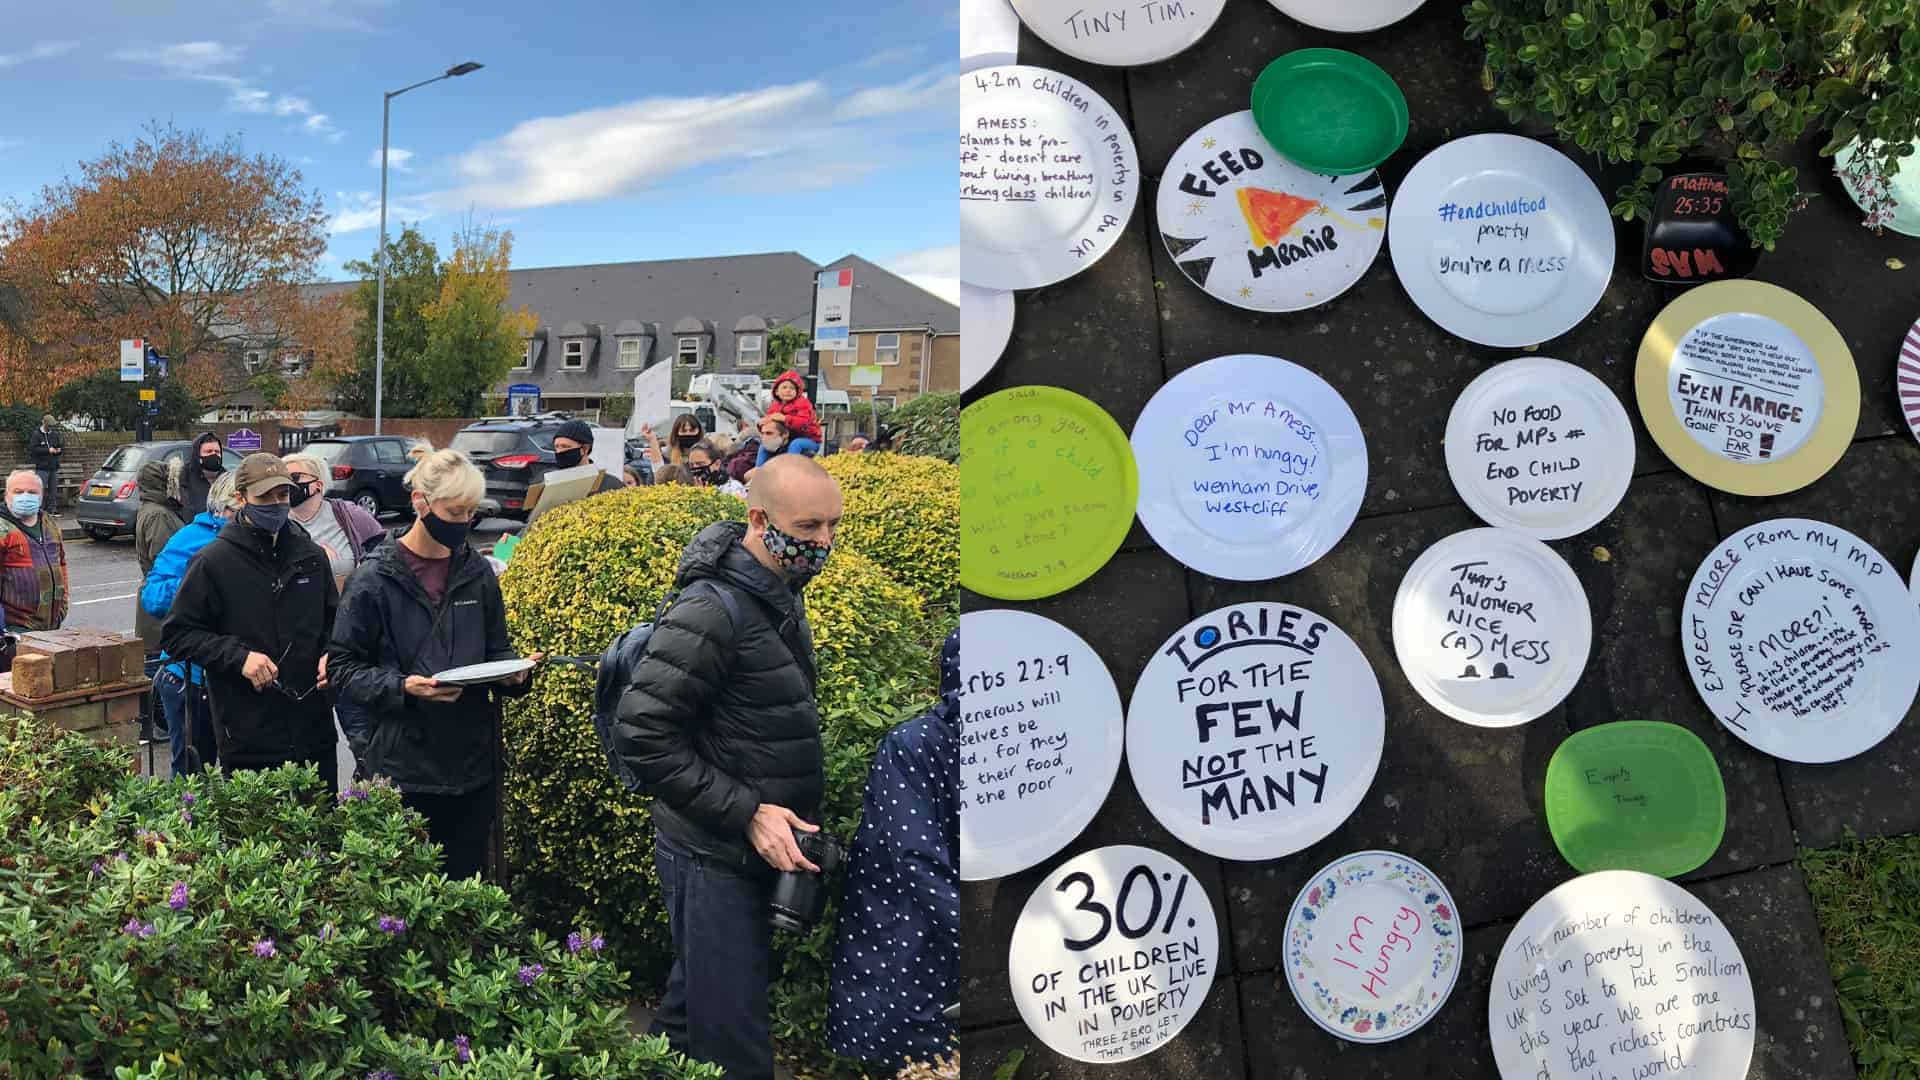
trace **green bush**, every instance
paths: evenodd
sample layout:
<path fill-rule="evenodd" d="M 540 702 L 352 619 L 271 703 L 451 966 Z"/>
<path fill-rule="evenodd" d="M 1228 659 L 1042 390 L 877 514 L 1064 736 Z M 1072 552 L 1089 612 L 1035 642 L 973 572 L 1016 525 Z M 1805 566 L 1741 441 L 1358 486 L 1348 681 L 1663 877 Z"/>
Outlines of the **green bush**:
<path fill-rule="evenodd" d="M 506 720 L 508 853 L 515 869 L 514 889 L 527 908 L 562 923 L 577 916 L 604 927 L 614 955 L 636 971 L 642 989 L 658 984 L 670 962 L 671 942 L 654 872 L 648 798 L 628 794 L 611 780 L 591 722 L 594 676 L 584 669 L 546 670 L 531 694 L 510 704 Z M 597 654 L 625 629 L 650 618 L 675 575 L 683 547 L 710 522 L 744 517 L 742 501 L 711 489 L 662 486 L 625 489 L 572 504 L 544 517 L 519 546 L 502 581 L 515 646 L 562 655 Z M 931 647 L 947 630 L 927 624 L 916 596 L 855 550 L 837 551 L 805 595 L 815 637 L 826 766 L 825 828 L 846 839 L 855 830 L 873 749 L 891 724 L 930 702 L 936 686 Z M 773 1001 L 775 1038 L 802 1052 L 822 1053 L 832 915 L 804 939 L 778 933 Z"/>
<path fill-rule="evenodd" d="M 952 610 L 957 602 L 959 555 L 959 520 L 958 467 L 937 458 L 885 453 L 846 453 L 817 459 L 839 482 L 845 501 L 845 514 L 835 544 L 871 558 L 936 609 Z"/>
<path fill-rule="evenodd" d="M 634 1038 L 624 1016 L 625 980 L 589 930 L 576 930 L 565 943 L 526 930 L 501 890 L 474 880 L 447 882 L 420 820 L 388 786 L 356 787 L 329 799 L 312 768 L 158 782 L 129 776 L 130 754 L 25 718 L 0 716 L 0 1030 L 6 1032 L 0 1077 L 426 1077 L 644 1077 L 712 1080 L 718 1072 L 670 1054 L 663 1039 Z"/>
<path fill-rule="evenodd" d="M 1551 122 L 1557 135 L 1608 162 L 1640 165 L 1634 180 L 1619 190 L 1614 212 L 1624 219 L 1649 218 L 1663 168 L 1695 154 L 1726 162 L 1740 223 L 1756 245 L 1772 250 L 1800 196 L 1796 169 L 1778 160 L 1810 127 L 1832 136 L 1820 153 L 1831 157 L 1858 135 L 1863 144 L 1885 143 L 1862 157 L 1881 178 L 1892 176 L 1920 133 L 1920 32 L 1913 29 L 1913 0 L 1472 0 L 1466 5 L 1467 37 L 1485 39 L 1489 90 L 1515 123 L 1537 116 Z"/>
<path fill-rule="evenodd" d="M 950 462 L 957 462 L 960 448 L 959 431 L 960 395 L 956 393 L 933 393 L 920 395 L 887 415 L 887 423 L 896 433 L 894 449 L 905 454 L 935 457 Z"/>

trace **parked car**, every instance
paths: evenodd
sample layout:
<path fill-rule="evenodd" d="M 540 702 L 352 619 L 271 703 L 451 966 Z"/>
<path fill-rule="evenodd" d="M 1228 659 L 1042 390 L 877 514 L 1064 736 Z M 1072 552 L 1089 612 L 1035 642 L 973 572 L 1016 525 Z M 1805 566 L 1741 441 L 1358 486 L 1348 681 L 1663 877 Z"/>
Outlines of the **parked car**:
<path fill-rule="evenodd" d="M 308 442 L 303 450 L 327 464 L 331 473 L 324 493 L 329 497 L 350 499 L 377 517 L 384 512 L 409 511 L 410 499 L 403 480 L 414 464 L 409 454 L 417 440 L 408 437 L 388 435 L 322 437 Z"/>
<path fill-rule="evenodd" d="M 500 516 L 525 520 L 528 510 L 525 501 L 527 489 L 555 468 L 553 440 L 565 419 L 557 417 L 544 416 L 524 419 L 490 419 L 468 426 L 454 435 L 449 447 L 464 452 L 485 475 L 487 500 L 497 505 Z"/>
<path fill-rule="evenodd" d="M 116 448 L 82 488 L 70 511 L 86 535 L 96 541 L 107 541 L 117 536 L 133 534 L 138 508 L 137 473 L 143 464 L 158 459 L 184 461 L 192 451 L 192 441 L 156 441 L 124 444 Z M 244 456 L 228 448 L 222 455 L 227 468 L 236 468 Z"/>

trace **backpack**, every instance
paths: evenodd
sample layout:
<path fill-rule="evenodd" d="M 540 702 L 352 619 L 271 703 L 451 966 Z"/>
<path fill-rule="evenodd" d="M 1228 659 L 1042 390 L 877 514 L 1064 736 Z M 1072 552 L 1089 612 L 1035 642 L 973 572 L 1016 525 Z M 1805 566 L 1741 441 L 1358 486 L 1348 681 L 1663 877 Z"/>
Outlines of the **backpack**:
<path fill-rule="evenodd" d="M 685 594 L 677 590 L 664 597 L 652 621 L 638 624 L 618 635 L 601 656 L 596 667 L 593 724 L 611 773 L 630 793 L 647 794 L 641 781 L 625 764 L 615 750 L 614 727 L 620 701 L 646 652 L 654 627 L 670 605 Z M 731 590 L 708 579 L 700 579 L 689 586 L 687 591 L 703 586 L 720 600 L 731 622 L 737 625 L 740 620 L 739 608 Z"/>

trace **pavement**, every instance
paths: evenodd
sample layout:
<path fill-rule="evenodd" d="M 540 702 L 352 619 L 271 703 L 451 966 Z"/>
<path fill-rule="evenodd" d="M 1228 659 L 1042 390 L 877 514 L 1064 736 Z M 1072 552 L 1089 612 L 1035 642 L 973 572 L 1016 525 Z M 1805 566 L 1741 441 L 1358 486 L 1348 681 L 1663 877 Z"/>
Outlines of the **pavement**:
<path fill-rule="evenodd" d="M 1550 544 L 1575 570 L 1594 614 L 1594 649 L 1581 681 L 1561 706 L 1519 729 L 1478 729 L 1451 720 L 1424 703 L 1399 669 L 1390 634 L 1394 592 L 1412 561 L 1437 539 L 1480 523 L 1456 498 L 1440 448 L 1452 401 L 1488 365 L 1529 351 L 1482 348 L 1449 336 L 1415 307 L 1396 281 L 1386 250 L 1351 292 L 1318 309 L 1274 316 L 1242 311 L 1200 293 L 1169 260 L 1151 221 L 1159 174 L 1177 146 L 1202 125 L 1245 106 L 1252 79 L 1272 58 L 1302 46 L 1348 48 L 1382 65 L 1404 90 L 1413 118 L 1406 145 L 1381 168 L 1391 191 L 1426 152 L 1463 134 L 1512 130 L 1479 86 L 1483 49 L 1465 40 L 1459 3 L 1432 2 L 1397 27 L 1366 35 L 1323 34 L 1291 21 L 1260 0 L 1230 0 L 1217 26 L 1186 55 L 1130 71 L 1079 64 L 1022 31 L 1019 61 L 1063 72 L 1119 107 L 1138 145 L 1145 181 L 1127 234 L 1098 264 L 1056 286 L 1021 294 L 1012 339 L 1000 366 L 967 400 L 1012 386 L 1049 383 L 1090 396 L 1130 430 L 1149 397 L 1174 374 L 1217 355 L 1273 354 L 1310 367 L 1341 391 L 1367 437 L 1371 472 L 1359 520 L 1331 553 L 1300 573 L 1265 583 L 1229 583 L 1186 570 L 1136 528 L 1118 555 L 1087 583 L 1056 598 L 1015 606 L 966 593 L 963 610 L 1016 606 L 1064 623 L 1103 656 L 1125 698 L 1165 636 L 1194 616 L 1235 601 L 1284 600 L 1329 614 L 1368 656 L 1386 701 L 1388 736 L 1376 780 L 1358 810 L 1325 840 L 1285 859 L 1252 863 L 1217 860 L 1178 843 L 1146 811 L 1124 768 L 1086 833 L 1041 865 L 1006 879 L 963 885 L 963 1075 L 985 1079 L 1014 1048 L 1028 1053 L 1022 1075 L 1068 1080 L 1166 1078 L 1494 1077 L 1486 1011 L 1493 962 L 1511 926 L 1539 896 L 1575 875 L 1554 848 L 1541 805 L 1546 763 L 1570 732 L 1621 718 L 1663 719 L 1689 727 L 1715 752 L 1729 797 L 1725 838 L 1713 860 L 1679 880 L 1723 918 L 1753 964 L 1758 1026 L 1751 1080 L 1852 1078 L 1855 1072 L 1796 849 L 1834 844 L 1849 827 L 1864 836 L 1920 831 L 1920 725 L 1913 716 L 1872 752 L 1836 765 L 1802 766 L 1765 757 L 1725 731 L 1692 690 L 1680 644 L 1679 612 L 1687 581 L 1715 541 L 1761 519 L 1805 515 L 1862 536 L 1899 568 L 1912 562 L 1920 535 L 1919 449 L 1907 431 L 1894 394 L 1895 356 L 1919 308 L 1920 240 L 1871 234 L 1809 140 L 1798 155 L 1802 186 L 1818 194 L 1752 276 L 1797 291 L 1835 322 L 1859 363 L 1862 405 L 1854 445 L 1829 475 L 1797 493 L 1767 500 L 1724 496 L 1678 472 L 1645 433 L 1631 381 L 1640 336 L 1674 293 L 1640 278 L 1641 225 L 1620 224 L 1612 285 L 1586 321 L 1536 351 L 1594 373 L 1620 397 L 1635 425 L 1636 477 L 1622 505 L 1594 530 Z M 1038 884 L 1067 858 L 1109 844 L 1144 844 L 1181 860 L 1206 887 L 1221 928 L 1220 976 L 1195 1020 L 1163 1049 L 1128 1063 L 1088 1065 L 1051 1053 L 1017 1018 L 1006 975 L 1009 943 L 1018 913 Z M 1285 914 L 1308 875 L 1342 854 L 1384 846 L 1423 860 L 1451 888 L 1467 930 L 1461 982 L 1434 1022 L 1398 1042 L 1364 1047 L 1325 1035 L 1308 1020 L 1279 979 Z M 1597 184 L 1609 196 L 1624 179 L 1605 172 Z"/>

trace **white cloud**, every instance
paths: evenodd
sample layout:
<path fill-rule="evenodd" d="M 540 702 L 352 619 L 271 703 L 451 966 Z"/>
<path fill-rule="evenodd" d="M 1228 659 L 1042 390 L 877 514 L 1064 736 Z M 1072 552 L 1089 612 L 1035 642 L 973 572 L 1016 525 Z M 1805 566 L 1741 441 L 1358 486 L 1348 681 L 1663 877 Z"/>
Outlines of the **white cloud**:
<path fill-rule="evenodd" d="M 329 223 L 330 234 L 339 234 L 376 229 L 380 221 L 380 206 L 377 192 L 367 191 L 335 192 L 335 204 L 340 208 Z M 431 209 L 407 198 L 397 199 L 389 198 L 387 216 L 390 235 L 399 222 L 418 222 L 431 216 Z"/>
<path fill-rule="evenodd" d="M 837 119 L 854 120 L 914 111 L 937 106 L 955 111 L 958 101 L 958 75 L 950 71 L 934 71 L 920 74 L 895 84 L 861 90 L 845 98 L 834 111 Z"/>
<path fill-rule="evenodd" d="M 177 76 L 191 78 L 206 75 L 213 69 L 225 67 L 239 62 L 243 54 L 242 48 L 214 41 L 194 41 L 174 44 L 157 48 L 143 47 L 124 49 L 114 54 L 114 60 L 146 63 L 158 66 Z M 223 75 L 217 79 L 231 79 L 233 76 Z"/>
<path fill-rule="evenodd" d="M 79 43 L 70 41 L 50 41 L 36 43 L 27 49 L 19 52 L 0 54 L 0 70 L 38 60 L 55 58 L 73 50 Z"/>
<path fill-rule="evenodd" d="M 911 45 L 878 50 L 865 58 L 856 66 L 862 69 L 870 70 L 907 63 L 916 59 L 925 52 L 924 45 Z"/>
<path fill-rule="evenodd" d="M 415 156 L 413 151 L 397 147 L 389 147 L 387 152 L 389 169 L 404 173 L 412 171 L 408 163 Z M 377 170 L 381 165 L 381 151 L 377 147 L 369 152 L 368 166 Z"/>
<path fill-rule="evenodd" d="M 887 269 L 925 290 L 954 304 L 960 303 L 959 275 L 960 267 L 960 249 L 957 244 L 913 252 L 899 257 L 886 264 Z"/>
<path fill-rule="evenodd" d="M 114 54 L 114 60 L 155 65 L 173 77 L 221 86 L 228 91 L 227 105 L 232 111 L 283 118 L 301 118 L 303 130 L 337 143 L 341 133 L 325 114 L 316 112 L 308 99 L 288 94 L 278 94 L 260 87 L 251 79 L 234 73 L 231 69 L 244 59 L 244 49 L 213 40 L 172 44 L 157 49 L 143 48 L 124 49 Z"/>

